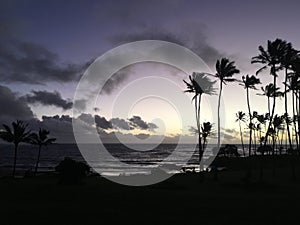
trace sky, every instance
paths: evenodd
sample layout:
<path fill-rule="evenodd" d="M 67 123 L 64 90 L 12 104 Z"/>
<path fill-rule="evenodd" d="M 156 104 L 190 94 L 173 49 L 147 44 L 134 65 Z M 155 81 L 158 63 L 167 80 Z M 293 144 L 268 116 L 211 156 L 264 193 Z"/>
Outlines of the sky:
<path fill-rule="evenodd" d="M 295 48 L 300 49 L 300 31 L 297 27 L 300 20 L 299 1 L 225 1 L 159 0 L 145 1 L 141 0 L 117 1 L 43 1 L 32 0 L 6 1 L 0 2 L 0 105 L 0 119 L 1 123 L 19 119 L 28 121 L 34 129 L 40 126 L 44 126 L 57 136 L 59 142 L 73 142 L 71 118 L 80 118 L 88 125 L 96 124 L 103 138 L 109 142 L 116 142 L 115 134 L 120 134 L 125 142 L 150 141 L 149 137 L 154 137 L 154 141 L 163 139 L 167 142 L 176 141 L 181 134 L 189 142 L 194 141 L 191 126 L 195 126 L 193 114 L 184 119 L 184 123 L 179 122 L 181 116 L 167 99 L 143 97 L 143 89 L 149 86 L 156 87 L 158 82 L 146 79 L 155 76 L 174 82 L 184 95 L 185 86 L 182 80 L 188 78 L 188 74 L 170 66 L 157 63 L 140 63 L 123 68 L 113 76 L 100 92 L 96 105 L 89 107 L 88 98 L 79 99 L 77 102 L 73 102 L 76 87 L 84 72 L 92 62 L 106 52 L 120 45 L 139 40 L 162 40 L 182 45 L 197 54 L 208 65 L 210 73 L 215 73 L 214 67 L 216 60 L 225 57 L 235 61 L 241 73 L 235 77 L 240 80 L 243 75 L 254 74 L 260 65 L 250 65 L 251 57 L 258 55 L 258 45 L 265 46 L 267 41 L 281 38 L 293 43 Z M 235 113 L 240 110 L 247 112 L 245 90 L 239 84 L 229 84 L 224 88 L 223 97 L 224 106 L 222 118 L 225 142 L 238 143 L 238 125 L 235 121 Z M 258 91 L 252 91 L 250 96 L 252 108 L 260 113 L 266 112 L 267 107 L 265 98 L 257 95 Z M 209 107 L 209 100 L 203 100 L 202 121 L 212 121 L 214 112 Z M 266 72 L 260 75 L 263 86 L 271 81 L 271 76 Z M 141 101 L 131 102 L 125 98 L 131 94 L 142 97 Z M 276 113 L 282 113 L 283 102 L 279 100 Z M 72 110 L 74 104 L 82 110 L 74 115 Z M 126 96 L 120 104 L 117 99 L 121 96 Z M 124 111 L 126 107 L 130 108 L 129 112 Z M 279 84 L 282 77 L 280 73 Z"/>

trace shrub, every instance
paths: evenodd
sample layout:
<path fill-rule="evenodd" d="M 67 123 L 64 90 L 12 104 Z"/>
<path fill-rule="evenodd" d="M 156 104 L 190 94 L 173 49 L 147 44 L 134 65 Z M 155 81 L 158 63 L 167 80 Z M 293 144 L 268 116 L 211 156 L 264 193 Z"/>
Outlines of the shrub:
<path fill-rule="evenodd" d="M 86 177 L 90 171 L 90 167 L 84 163 L 76 161 L 68 157 L 67 157 L 62 161 L 55 168 L 55 169 L 59 174 L 60 180 L 59 178 L 59 183 L 64 184 L 78 184 L 82 183 L 82 179 Z"/>

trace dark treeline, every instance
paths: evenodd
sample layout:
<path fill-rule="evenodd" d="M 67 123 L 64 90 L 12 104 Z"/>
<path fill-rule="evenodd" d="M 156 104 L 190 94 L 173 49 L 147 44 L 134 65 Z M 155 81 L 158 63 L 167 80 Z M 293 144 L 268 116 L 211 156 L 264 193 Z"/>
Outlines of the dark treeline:
<path fill-rule="evenodd" d="M 221 134 L 220 121 L 220 100 L 222 97 L 222 91 L 225 85 L 230 82 L 236 82 L 243 86 L 246 92 L 246 97 L 247 113 L 240 111 L 236 113 L 236 122 L 238 122 L 243 154 L 245 156 L 247 151 L 249 156 L 260 154 L 280 155 L 284 153 L 291 154 L 299 154 L 300 132 L 299 133 L 300 123 L 300 51 L 296 50 L 291 43 L 281 39 L 277 39 L 273 41 L 267 41 L 267 46 L 258 46 L 258 56 L 253 56 L 250 63 L 261 65 L 261 68 L 253 75 L 241 75 L 239 78 L 240 71 L 235 67 L 235 62 L 225 58 L 216 61 L 215 74 L 199 73 L 193 73 L 189 78 L 190 82 L 184 81 L 187 86 L 186 92 L 193 93 L 193 100 L 195 105 L 197 128 L 197 132 L 199 143 L 199 159 L 201 160 L 204 150 L 201 139 L 206 140 L 211 133 L 212 126 L 209 127 L 209 132 L 204 132 L 201 123 L 201 96 L 204 94 L 210 95 L 215 93 L 214 85 L 216 81 L 212 81 L 209 77 L 215 77 L 219 81 L 218 120 L 218 147 L 220 150 L 220 138 Z M 250 92 L 259 90 L 258 85 L 262 85 L 260 88 L 262 92 L 256 95 L 265 96 L 268 112 L 262 112 L 252 111 L 251 106 Z M 281 115 L 276 114 L 277 98 L 284 98 L 284 113 Z M 265 84 L 261 84 L 260 75 L 269 74 L 274 82 Z M 248 131 L 249 140 L 247 150 L 245 147 L 244 126 Z M 278 78 L 282 75 L 284 89 L 280 90 Z"/>

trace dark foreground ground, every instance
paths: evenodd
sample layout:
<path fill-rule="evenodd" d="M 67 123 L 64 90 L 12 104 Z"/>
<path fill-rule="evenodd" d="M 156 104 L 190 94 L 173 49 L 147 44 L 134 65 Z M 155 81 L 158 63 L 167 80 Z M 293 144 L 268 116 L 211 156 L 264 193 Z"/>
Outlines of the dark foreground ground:
<path fill-rule="evenodd" d="M 252 176 L 245 180 L 246 170 L 226 171 L 218 172 L 217 180 L 214 173 L 205 174 L 204 181 L 199 181 L 199 174 L 179 174 L 160 184 L 144 187 L 134 187 L 118 185 L 99 177 L 90 177 L 85 179 L 83 185 L 57 185 L 58 177 L 51 175 L 18 179 L 6 178 L 0 178 L 0 203 L 1 207 L 0 214 L 0 225 L 17 224 L 115 224 L 209 224 L 215 225 L 234 224 L 264 225 L 269 224 L 300 224 L 300 171 L 296 165 L 297 181 L 293 180 L 292 170 L 289 166 L 277 168 L 275 171 L 271 168 L 264 169 L 263 178 L 260 179 L 260 169 L 252 170 Z"/>

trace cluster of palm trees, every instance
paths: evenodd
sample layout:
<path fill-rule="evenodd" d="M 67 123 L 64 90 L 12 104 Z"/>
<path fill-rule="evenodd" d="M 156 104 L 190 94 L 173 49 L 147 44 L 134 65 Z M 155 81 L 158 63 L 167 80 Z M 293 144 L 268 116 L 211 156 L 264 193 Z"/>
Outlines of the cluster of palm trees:
<path fill-rule="evenodd" d="M 215 94 L 214 85 L 216 81 L 211 81 L 208 76 L 216 77 L 219 82 L 218 115 L 218 148 L 220 148 L 220 139 L 221 135 L 220 120 L 220 105 L 223 87 L 230 82 L 237 82 L 243 86 L 246 91 L 246 97 L 248 112 L 247 114 L 241 111 L 237 112 L 236 117 L 239 124 L 241 140 L 244 157 L 246 154 L 242 128 L 242 124 L 246 123 L 249 132 L 248 155 L 256 154 L 257 150 L 263 154 L 265 150 L 271 147 L 272 154 L 276 154 L 276 149 L 282 150 L 283 146 L 283 140 L 286 139 L 289 147 L 285 146 L 288 152 L 292 152 L 296 142 L 296 149 L 299 150 L 300 138 L 300 56 L 300 51 L 294 49 L 291 43 L 277 38 L 276 40 L 267 42 L 267 48 L 258 46 L 259 54 L 251 59 L 251 63 L 256 64 L 260 64 L 263 66 L 253 75 L 244 75 L 241 80 L 234 77 L 241 72 L 235 67 L 235 62 L 225 58 L 217 60 L 215 68 L 216 74 L 198 73 L 194 73 L 189 77 L 190 81 L 184 81 L 187 87 L 186 91 L 194 94 L 193 98 L 195 106 L 198 136 L 199 138 L 199 153 L 200 161 L 203 154 L 203 146 L 200 144 L 203 136 L 201 129 L 200 115 L 201 97 L 204 94 L 210 95 Z M 251 110 L 250 95 L 250 90 L 257 90 L 257 85 L 262 84 L 258 76 L 267 69 L 269 69 L 269 73 L 272 77 L 273 82 L 261 88 L 263 93 L 258 95 L 267 96 L 267 104 L 268 112 L 263 115 Z M 284 97 L 284 105 L 285 113 L 282 115 L 275 114 L 276 104 L 277 97 Z M 284 74 L 284 90 L 280 91 L 278 84 L 278 77 L 282 70 Z M 288 109 L 292 110 L 292 117 Z M 257 143 L 259 143 L 259 147 L 257 149 Z"/>
<path fill-rule="evenodd" d="M 203 94 L 210 95 L 214 95 L 216 90 L 214 86 L 217 81 L 212 81 L 208 76 L 212 76 L 218 79 L 219 83 L 218 113 L 218 138 L 217 145 L 219 149 L 221 146 L 221 141 L 220 112 L 220 106 L 222 93 L 224 85 L 227 85 L 227 83 L 237 81 L 233 76 L 239 73 L 239 71 L 234 64 L 235 63 L 226 58 L 222 58 L 221 60 L 217 60 L 216 67 L 216 72 L 214 75 L 206 73 L 198 73 L 194 72 L 189 78 L 190 82 L 183 80 L 187 87 L 187 90 L 184 92 L 193 93 L 194 95 L 192 99 L 194 102 L 196 115 L 197 129 L 199 152 L 199 165 L 203 156 L 203 154 L 205 145 L 202 145 L 202 138 L 206 144 L 208 136 L 211 134 L 212 124 L 209 122 L 204 122 L 201 127 L 201 110 L 200 112 L 201 106 L 201 98 Z"/>
<path fill-rule="evenodd" d="M 12 128 L 5 124 L 3 124 L 3 130 L 0 130 L 0 138 L 10 143 L 14 144 L 14 156 L 13 169 L 12 176 L 14 177 L 16 172 L 17 158 L 18 148 L 21 143 L 27 143 L 35 145 L 38 147 L 38 152 L 36 164 L 35 163 L 34 176 L 37 173 L 40 159 L 41 151 L 42 147 L 53 143 L 57 139 L 53 138 L 49 138 L 48 136 L 50 133 L 49 131 L 41 128 L 39 129 L 38 133 L 32 132 L 28 129 L 28 124 L 27 124 L 22 121 L 17 120 L 16 122 L 12 122 Z"/>

